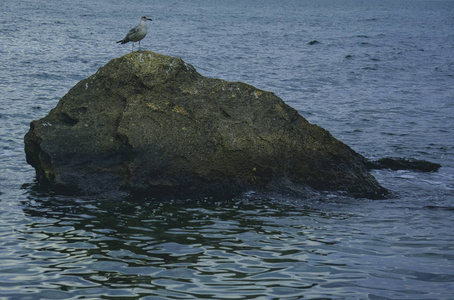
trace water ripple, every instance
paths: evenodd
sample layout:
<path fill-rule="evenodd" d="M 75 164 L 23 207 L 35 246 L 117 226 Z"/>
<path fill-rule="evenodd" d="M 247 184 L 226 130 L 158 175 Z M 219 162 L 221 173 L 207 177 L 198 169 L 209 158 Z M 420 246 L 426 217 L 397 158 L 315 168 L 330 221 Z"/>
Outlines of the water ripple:
<path fill-rule="evenodd" d="M 0 15 L 0 52 L 2 59 L 0 125 L 0 298 L 23 299 L 117 299 L 121 298 L 146 299 L 451 299 L 454 259 L 452 224 L 453 174 L 453 115 L 452 1 L 415 1 L 409 6 L 400 1 L 363 2 L 353 1 L 262 1 L 260 6 L 250 1 L 227 1 L 155 2 L 150 10 L 149 3 L 118 1 L 38 1 L 4 1 Z M 306 199 L 254 194 L 224 202 L 207 199 L 196 201 L 165 201 L 145 199 L 110 201 L 88 198 L 59 197 L 34 189 L 34 170 L 25 162 L 22 141 L 31 120 L 43 117 L 75 83 L 93 73 L 111 59 L 127 53 L 130 48 L 114 44 L 137 17 L 138 10 L 153 16 L 149 34 L 141 46 L 160 53 L 181 57 L 204 75 L 234 81 L 242 81 L 277 94 L 309 120 L 323 127 L 357 151 L 369 157 L 397 156 L 433 160 L 444 165 L 438 173 L 374 171 L 373 175 L 394 194 L 393 198 L 382 201 L 348 198 L 325 193 Z"/>

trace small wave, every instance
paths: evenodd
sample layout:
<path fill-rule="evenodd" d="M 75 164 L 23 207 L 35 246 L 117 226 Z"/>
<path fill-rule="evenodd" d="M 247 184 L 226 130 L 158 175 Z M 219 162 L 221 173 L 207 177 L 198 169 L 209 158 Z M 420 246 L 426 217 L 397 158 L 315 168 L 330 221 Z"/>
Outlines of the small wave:
<path fill-rule="evenodd" d="M 367 66 L 362 68 L 364 70 L 377 70 L 377 68 L 375 67 L 370 66 Z"/>
<path fill-rule="evenodd" d="M 415 176 L 410 174 L 400 174 L 402 175 L 398 175 L 397 178 L 406 179 L 415 179 Z"/>
<path fill-rule="evenodd" d="M 429 206 L 425 206 L 424 208 L 432 210 L 437 210 L 450 211 L 454 211 L 454 206 L 443 206 L 431 205 L 427 205 Z"/>
<path fill-rule="evenodd" d="M 9 150 L 4 150 L 4 151 L 0 153 L 0 157 L 10 157 L 14 156 L 14 155 L 13 151 Z"/>
<path fill-rule="evenodd" d="M 362 21 L 369 22 L 373 22 L 378 20 L 378 19 L 374 17 L 375 18 L 370 18 L 362 20 Z"/>

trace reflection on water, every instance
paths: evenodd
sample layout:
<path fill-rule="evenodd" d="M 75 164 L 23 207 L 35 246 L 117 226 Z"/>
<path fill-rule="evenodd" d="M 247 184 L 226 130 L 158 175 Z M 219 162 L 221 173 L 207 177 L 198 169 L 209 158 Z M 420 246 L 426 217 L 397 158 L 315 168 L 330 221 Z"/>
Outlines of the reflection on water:
<path fill-rule="evenodd" d="M 357 297 L 374 299 L 374 295 L 394 297 L 415 293 L 414 299 L 427 299 L 424 286 L 430 282 L 432 286 L 448 284 L 454 280 L 454 275 L 433 258 L 453 260 L 445 253 L 453 250 L 451 246 L 437 247 L 436 241 L 418 240 L 397 229 L 394 216 L 382 217 L 374 222 L 376 216 L 364 218 L 369 201 L 361 202 L 362 208 L 357 211 L 358 201 L 351 199 L 335 199 L 332 203 L 312 201 L 310 207 L 302 200 L 262 197 L 255 194 L 222 203 L 212 199 L 177 201 L 139 200 L 110 201 L 51 196 L 47 197 L 31 195 L 21 204 L 26 217 L 13 235 L 25 245 L 20 248 L 18 241 L 2 242 L 10 262 L 2 261 L 0 286 L 8 291 L 6 295 L 18 298 L 45 299 L 117 297 L 161 299 L 240 299 L 279 298 L 298 299 L 303 297 L 316 298 L 328 298 Z M 428 242 L 433 244 L 432 252 L 418 252 L 419 247 L 429 251 Z M 409 283 L 410 289 L 403 287 L 399 290 L 403 280 Z M 339 205 L 341 201 L 344 208 L 330 209 Z"/>
<path fill-rule="evenodd" d="M 313 236 L 309 224 L 314 217 L 331 219 L 342 218 L 347 216 L 323 216 L 316 212 L 303 209 L 299 211 L 260 200 L 246 199 L 223 203 L 212 200 L 194 201 L 170 201 L 162 203 L 154 200 L 143 202 L 76 201 L 71 198 L 54 198 L 47 201 L 36 199 L 24 204 L 24 212 L 34 219 L 19 232 L 34 241 L 29 246 L 32 253 L 27 264 L 30 272 L 41 272 L 37 283 L 27 285 L 27 289 L 42 293 L 47 289 L 59 289 L 62 296 L 77 288 L 79 295 L 82 289 L 88 295 L 95 295 L 101 292 L 102 287 L 109 287 L 110 296 L 157 295 L 168 298 L 185 296 L 223 298 L 229 294 L 239 296 L 275 295 L 301 296 L 309 289 L 324 281 L 312 277 L 310 273 L 330 272 L 337 264 L 314 266 L 307 264 L 308 256 L 327 255 L 319 246 L 336 244 L 335 238 Z M 276 221 L 285 216 L 289 224 L 285 231 Z M 59 277 L 57 286 L 51 282 L 55 276 Z M 306 225 L 301 225 L 301 217 L 306 217 Z M 304 272 L 304 276 L 297 275 Z"/>

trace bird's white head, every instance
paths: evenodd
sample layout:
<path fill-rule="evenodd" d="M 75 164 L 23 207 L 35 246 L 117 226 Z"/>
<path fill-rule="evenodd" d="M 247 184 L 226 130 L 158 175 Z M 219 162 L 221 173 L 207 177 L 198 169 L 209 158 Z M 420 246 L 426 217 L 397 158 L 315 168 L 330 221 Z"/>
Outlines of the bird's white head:
<path fill-rule="evenodd" d="M 141 19 L 141 21 L 148 21 L 146 20 L 152 21 L 152 19 L 145 16 L 142 16 Z"/>

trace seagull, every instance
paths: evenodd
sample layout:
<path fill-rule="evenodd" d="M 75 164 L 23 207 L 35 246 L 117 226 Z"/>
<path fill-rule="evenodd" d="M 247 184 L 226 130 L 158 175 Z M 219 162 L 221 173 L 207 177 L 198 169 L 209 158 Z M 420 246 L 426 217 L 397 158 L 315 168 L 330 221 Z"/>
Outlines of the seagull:
<path fill-rule="evenodd" d="M 140 41 L 146 36 L 147 32 L 147 25 L 146 20 L 152 21 L 152 19 L 145 16 L 142 16 L 139 24 L 131 29 L 122 40 L 115 42 L 118 43 L 124 44 L 129 42 L 133 42 L 132 46 L 132 50 L 133 52 L 134 42 L 139 42 L 139 52 L 140 50 Z"/>

